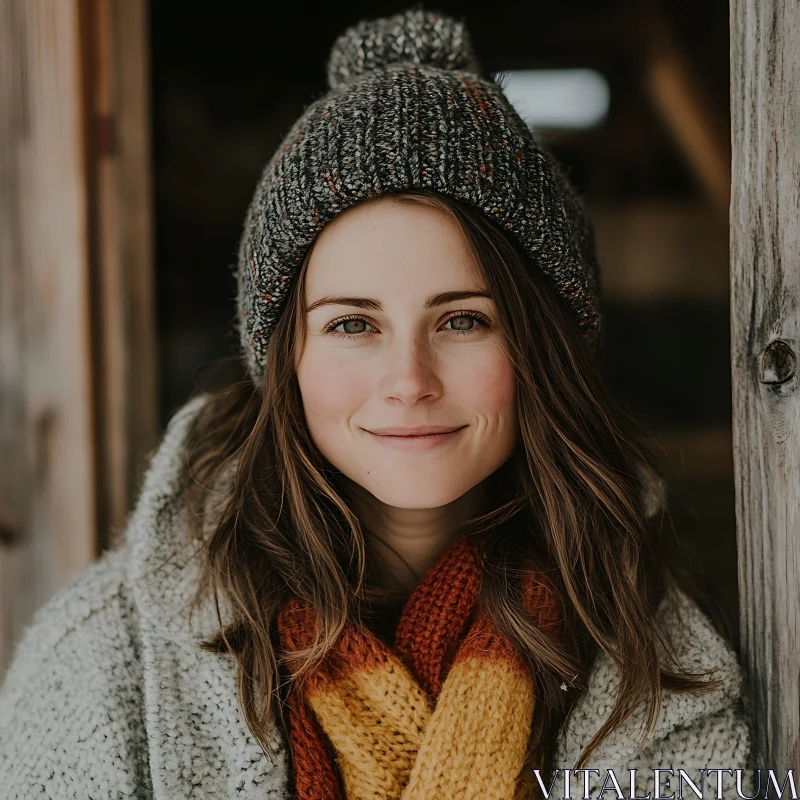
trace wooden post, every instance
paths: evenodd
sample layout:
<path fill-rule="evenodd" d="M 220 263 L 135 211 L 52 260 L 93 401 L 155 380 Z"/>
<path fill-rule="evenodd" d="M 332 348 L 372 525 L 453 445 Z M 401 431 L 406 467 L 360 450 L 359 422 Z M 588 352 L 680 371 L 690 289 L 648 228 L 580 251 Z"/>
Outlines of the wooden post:
<path fill-rule="evenodd" d="M 142 0 L 81 0 L 87 104 L 88 177 L 90 189 L 90 241 L 92 250 L 95 334 L 94 338 L 97 456 L 102 467 L 98 472 L 98 549 L 108 546 L 123 529 L 138 484 L 145 456 L 156 443 L 158 423 L 156 401 L 156 358 L 149 119 L 149 48 L 147 3 Z"/>
<path fill-rule="evenodd" d="M 742 642 L 756 732 L 756 767 L 800 770 L 800 442 L 800 160 L 800 5 L 782 0 L 731 0 L 731 52 L 732 172 L 731 238 L 733 416 Z"/>
<path fill-rule="evenodd" d="M 0 671 L 16 639 L 34 611 L 72 574 L 95 558 L 96 515 L 91 346 L 90 264 L 87 237 L 87 190 L 84 165 L 84 124 L 81 102 L 81 59 L 78 4 L 73 0 L 54 3 L 0 0 L 0 273 L 0 511 L 5 534 L 0 553 Z"/>
<path fill-rule="evenodd" d="M 0 680 L 17 639 L 35 611 L 74 574 L 89 565 L 123 527 L 135 495 L 143 460 L 157 438 L 149 129 L 147 6 L 145 0 L 0 0 Z"/>

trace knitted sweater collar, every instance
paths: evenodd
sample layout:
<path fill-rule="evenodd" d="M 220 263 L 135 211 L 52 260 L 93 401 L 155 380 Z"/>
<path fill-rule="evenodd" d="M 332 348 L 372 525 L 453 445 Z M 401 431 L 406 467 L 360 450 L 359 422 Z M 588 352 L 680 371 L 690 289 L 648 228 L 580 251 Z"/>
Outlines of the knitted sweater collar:
<path fill-rule="evenodd" d="M 199 649 L 195 641 L 217 629 L 217 617 L 211 600 L 189 621 L 187 613 L 199 574 L 194 544 L 189 534 L 182 490 L 182 478 L 186 460 L 185 442 L 190 423 L 206 398 L 190 399 L 173 417 L 150 464 L 137 504 L 127 524 L 126 541 L 130 556 L 128 575 L 136 609 L 144 676 L 143 695 L 154 797 L 236 796 L 242 800 L 291 798 L 287 735 L 275 724 L 271 741 L 279 756 L 274 760 L 265 755 L 246 727 L 236 693 L 236 667 L 233 661 Z M 736 657 L 692 601 L 676 587 L 670 586 L 658 611 L 661 632 L 672 653 L 689 672 L 715 668 L 723 686 L 701 695 L 665 692 L 655 728 L 646 741 L 640 741 L 647 708 L 643 705 L 596 750 L 588 767 L 623 770 L 640 761 L 647 748 L 673 730 L 726 708 L 739 697 L 741 677 Z M 619 676 L 611 659 L 601 652 L 591 670 L 586 691 L 578 697 L 559 733 L 555 765 L 570 768 L 611 711 Z M 674 669 L 674 661 L 662 646 L 662 664 Z"/>

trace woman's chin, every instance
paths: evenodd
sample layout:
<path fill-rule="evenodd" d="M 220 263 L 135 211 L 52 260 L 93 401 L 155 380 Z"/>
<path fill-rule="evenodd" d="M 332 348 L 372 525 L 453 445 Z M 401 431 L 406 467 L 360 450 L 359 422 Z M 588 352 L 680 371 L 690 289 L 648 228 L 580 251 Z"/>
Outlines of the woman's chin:
<path fill-rule="evenodd" d="M 440 478 L 432 477 L 427 480 L 415 480 L 406 482 L 399 479 L 377 483 L 366 481 L 362 484 L 371 494 L 384 504 L 395 508 L 416 509 L 438 508 L 447 505 L 460 497 L 467 490 L 462 486 L 449 486 L 443 483 Z"/>

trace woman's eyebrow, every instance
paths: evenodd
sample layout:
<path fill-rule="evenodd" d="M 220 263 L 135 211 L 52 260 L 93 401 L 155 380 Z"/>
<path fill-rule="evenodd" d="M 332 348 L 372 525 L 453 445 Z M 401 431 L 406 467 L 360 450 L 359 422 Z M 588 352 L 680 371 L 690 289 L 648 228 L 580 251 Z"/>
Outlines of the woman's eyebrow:
<path fill-rule="evenodd" d="M 333 296 L 327 296 L 319 299 L 310 304 L 307 308 L 307 313 L 321 306 L 328 305 L 338 305 L 351 306 L 371 310 L 381 310 L 383 306 L 376 300 L 371 298 L 359 297 Z"/>
<path fill-rule="evenodd" d="M 307 307 L 307 313 L 325 305 L 339 305 L 350 306 L 370 310 L 382 310 L 382 304 L 374 298 L 345 296 L 326 296 L 315 301 Z M 492 298 L 488 292 L 479 290 L 464 290 L 439 293 L 430 296 L 425 303 L 425 308 L 430 308 L 461 300 L 477 297 Z"/>
<path fill-rule="evenodd" d="M 426 309 L 446 304 L 452 302 L 478 297 L 482 297 L 491 299 L 490 293 L 480 290 L 467 290 L 463 291 L 453 291 L 436 294 L 429 297 L 425 304 Z"/>

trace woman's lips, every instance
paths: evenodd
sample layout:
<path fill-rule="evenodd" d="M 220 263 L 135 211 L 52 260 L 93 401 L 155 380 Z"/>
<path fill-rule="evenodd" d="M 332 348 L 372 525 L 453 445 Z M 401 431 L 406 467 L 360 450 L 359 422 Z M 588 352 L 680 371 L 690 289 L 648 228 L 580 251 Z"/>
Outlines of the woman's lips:
<path fill-rule="evenodd" d="M 412 428 L 386 428 L 366 430 L 378 443 L 396 450 L 419 452 L 430 450 L 444 445 L 454 440 L 466 426 L 456 428 L 440 426 L 421 426 Z"/>

